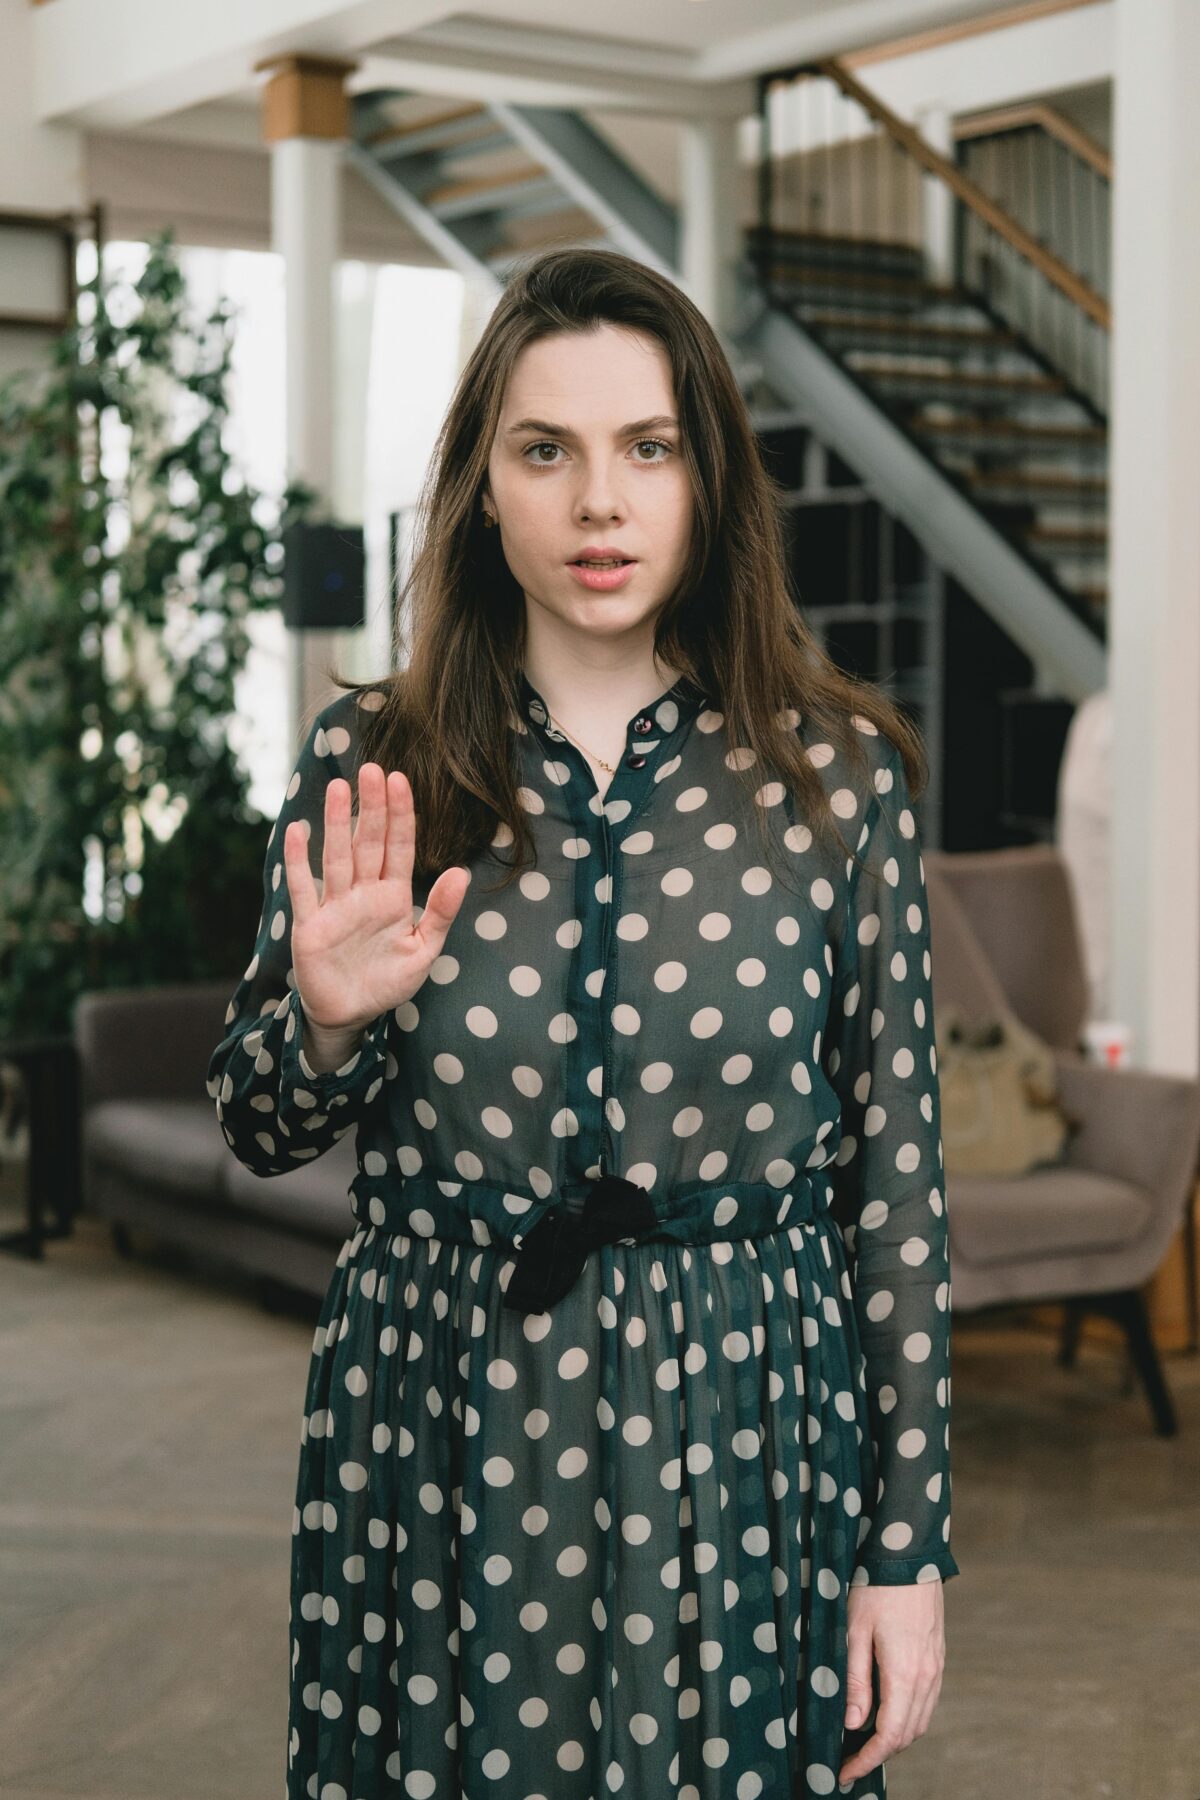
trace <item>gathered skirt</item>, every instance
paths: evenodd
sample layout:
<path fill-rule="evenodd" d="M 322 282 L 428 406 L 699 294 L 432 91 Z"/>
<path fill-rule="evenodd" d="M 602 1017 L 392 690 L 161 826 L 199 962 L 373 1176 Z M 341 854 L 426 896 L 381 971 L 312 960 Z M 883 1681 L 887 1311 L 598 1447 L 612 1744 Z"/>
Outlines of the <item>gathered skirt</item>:
<path fill-rule="evenodd" d="M 885 1767 L 839 1787 L 838 1767 L 874 1731 L 874 1716 L 844 1733 L 847 1589 L 875 1487 L 863 1365 L 839 1229 L 823 1211 L 754 1236 L 607 1244 L 591 1251 L 575 1285 L 549 1312 L 525 1314 L 501 1303 L 515 1247 L 478 1241 L 478 1226 L 442 1204 L 377 1223 L 361 1199 L 322 1305 L 306 1383 L 291 1551 L 286 1800 L 641 1800 L 803 1800 L 830 1794 L 886 1800 Z"/>

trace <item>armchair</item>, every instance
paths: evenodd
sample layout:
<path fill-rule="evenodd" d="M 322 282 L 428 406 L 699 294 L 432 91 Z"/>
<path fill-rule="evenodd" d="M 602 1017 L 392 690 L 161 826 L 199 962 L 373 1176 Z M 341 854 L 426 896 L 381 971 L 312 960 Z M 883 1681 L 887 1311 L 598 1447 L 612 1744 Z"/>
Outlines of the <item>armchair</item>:
<path fill-rule="evenodd" d="M 1087 985 L 1069 870 L 1053 845 L 963 853 L 927 850 L 925 858 L 934 958 L 934 1009 L 953 1003 L 972 1015 L 1003 1004 L 1054 1048 L 1062 1107 L 1080 1121 L 1061 1163 L 1017 1177 L 948 1176 L 953 1306 L 961 1312 L 1038 1301 L 1061 1301 L 1067 1309 L 1060 1361 L 1073 1363 L 1081 1319 L 1088 1310 L 1104 1314 L 1122 1326 L 1159 1435 L 1174 1434 L 1176 1418 L 1149 1325 L 1143 1286 L 1158 1268 L 1191 1200 L 1200 1145 L 1200 1080 L 1140 1070 L 1108 1068 L 1087 1060 L 1079 1046 L 1087 1009 Z"/>

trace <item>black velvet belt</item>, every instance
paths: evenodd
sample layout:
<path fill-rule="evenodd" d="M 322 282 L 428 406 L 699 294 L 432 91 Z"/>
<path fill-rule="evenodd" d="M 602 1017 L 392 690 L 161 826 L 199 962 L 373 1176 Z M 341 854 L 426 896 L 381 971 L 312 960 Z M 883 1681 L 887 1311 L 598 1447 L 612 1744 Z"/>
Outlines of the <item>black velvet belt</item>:
<path fill-rule="evenodd" d="M 504 1305 L 526 1312 L 543 1312 L 555 1304 L 574 1286 L 592 1249 L 649 1231 L 657 1224 L 657 1214 L 648 1191 L 618 1176 L 606 1174 L 589 1184 L 581 1200 L 549 1210 L 523 1238 L 504 1297 Z"/>

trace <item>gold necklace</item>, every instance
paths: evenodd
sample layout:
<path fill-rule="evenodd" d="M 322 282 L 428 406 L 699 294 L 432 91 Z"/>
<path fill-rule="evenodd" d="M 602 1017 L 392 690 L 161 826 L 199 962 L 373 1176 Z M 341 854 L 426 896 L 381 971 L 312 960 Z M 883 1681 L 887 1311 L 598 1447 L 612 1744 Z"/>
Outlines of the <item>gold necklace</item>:
<path fill-rule="evenodd" d="M 555 726 L 560 731 L 572 742 L 590 756 L 607 772 L 611 774 L 615 772 L 615 768 L 572 736 L 554 717 L 547 708 L 548 715 Z"/>

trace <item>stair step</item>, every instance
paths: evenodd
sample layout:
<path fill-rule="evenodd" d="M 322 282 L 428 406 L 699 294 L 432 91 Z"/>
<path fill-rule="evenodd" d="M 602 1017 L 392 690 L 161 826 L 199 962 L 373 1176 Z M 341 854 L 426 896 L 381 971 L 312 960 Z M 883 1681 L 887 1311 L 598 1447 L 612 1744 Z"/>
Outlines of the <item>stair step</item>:
<path fill-rule="evenodd" d="M 1103 426 L 1046 423 L 974 417 L 938 419 L 915 413 L 906 416 L 903 423 L 915 435 L 955 447 L 1004 454 L 1010 447 L 1020 454 L 1032 449 L 1050 455 L 1060 451 L 1069 455 L 1103 456 L 1107 447 L 1107 432 Z"/>
<path fill-rule="evenodd" d="M 1108 524 L 1088 525 L 1058 525 L 1041 523 L 1020 527 L 1020 534 L 1033 550 L 1044 548 L 1051 553 L 1058 551 L 1064 554 L 1108 553 Z"/>
<path fill-rule="evenodd" d="M 920 247 L 900 240 L 870 238 L 859 235 L 793 230 L 764 231 L 757 224 L 745 228 L 743 239 L 746 248 L 753 254 L 767 254 L 785 268 L 803 267 L 815 269 L 832 268 L 896 273 L 921 278 L 924 265 L 924 253 Z"/>
<path fill-rule="evenodd" d="M 511 213 L 526 217 L 539 213 L 566 210 L 575 204 L 541 165 L 530 163 L 521 168 L 466 180 L 447 182 L 421 196 L 422 204 L 442 222 L 478 216 Z"/>
<path fill-rule="evenodd" d="M 1007 471 L 1001 470 L 969 471 L 967 478 L 977 491 L 981 504 L 1010 502 L 1032 504 L 1061 502 L 1066 505 L 1106 506 L 1108 497 L 1108 482 L 1104 476 L 1083 476 L 1064 471 L 1028 469 Z"/>
<path fill-rule="evenodd" d="M 473 103 L 447 109 L 416 119 L 381 125 L 362 133 L 358 141 L 386 161 L 393 162 L 405 157 L 437 150 L 475 152 L 491 146 L 493 141 L 511 143 L 508 135 L 502 132 L 485 106 Z"/>
<path fill-rule="evenodd" d="M 950 355 L 960 351 L 1019 348 L 1021 342 L 1015 333 L 993 327 L 953 324 L 886 314 L 827 312 L 818 311 L 805 313 L 805 324 L 835 344 L 856 344 L 861 340 L 885 342 L 887 348 L 903 350 L 911 345 L 918 352 Z"/>
<path fill-rule="evenodd" d="M 1063 395 L 1067 385 L 1064 377 L 1020 372 L 915 366 L 884 359 L 877 351 L 865 351 L 847 356 L 847 364 L 875 385 L 892 389 L 898 386 L 918 392 L 934 389 L 947 393 L 968 389 L 990 396 L 1036 397 Z"/>
<path fill-rule="evenodd" d="M 966 310 L 970 318 L 979 318 L 978 310 L 961 290 L 953 285 L 930 282 L 921 277 L 880 274 L 868 271 L 806 269 L 774 262 L 765 269 L 766 280 L 790 308 L 816 305 L 826 308 L 837 303 L 891 308 L 908 303 L 915 309 L 936 304 L 952 305 Z"/>
<path fill-rule="evenodd" d="M 460 158 L 478 158 L 488 155 L 510 153 L 514 147 L 512 138 L 506 130 L 494 124 L 453 137 L 446 133 L 422 134 L 419 140 L 386 141 L 368 146 L 383 166 L 396 172 L 404 171 L 406 164 L 412 162 L 422 166 L 449 168 Z"/>

